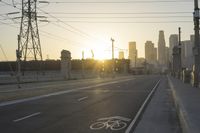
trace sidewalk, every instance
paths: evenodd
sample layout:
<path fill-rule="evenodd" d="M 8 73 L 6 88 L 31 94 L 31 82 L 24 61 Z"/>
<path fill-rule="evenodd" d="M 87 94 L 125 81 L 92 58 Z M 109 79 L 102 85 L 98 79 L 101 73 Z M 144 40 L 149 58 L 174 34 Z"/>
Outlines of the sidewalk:
<path fill-rule="evenodd" d="M 141 119 L 136 127 L 134 131 L 134 133 L 180 133 L 181 131 L 179 121 L 176 112 L 172 96 L 172 92 L 168 85 L 167 78 L 166 76 L 163 76 L 159 85 L 153 96 L 146 108 L 142 116 L 141 115 Z"/>
<path fill-rule="evenodd" d="M 169 84 L 172 90 L 174 99 L 175 101 L 177 113 L 178 113 L 181 124 L 181 125 L 183 132 L 184 133 L 200 133 L 200 88 L 195 88 L 193 87 L 189 84 L 184 84 L 182 81 L 169 76 L 168 78 Z"/>

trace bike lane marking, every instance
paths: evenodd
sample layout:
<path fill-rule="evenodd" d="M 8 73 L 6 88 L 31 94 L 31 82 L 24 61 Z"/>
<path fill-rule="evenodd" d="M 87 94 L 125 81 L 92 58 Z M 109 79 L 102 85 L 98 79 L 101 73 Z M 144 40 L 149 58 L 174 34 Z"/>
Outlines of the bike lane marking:
<path fill-rule="evenodd" d="M 31 115 L 26 116 L 13 120 L 13 122 L 18 122 L 29 118 L 32 117 L 36 116 L 41 114 L 41 112 L 36 112 L 38 113 L 29 114 Z"/>
<path fill-rule="evenodd" d="M 97 121 L 91 124 L 90 127 L 91 130 L 96 130 L 107 129 L 105 130 L 109 129 L 113 131 L 121 130 L 127 127 L 127 124 L 130 120 L 131 122 L 131 119 L 120 116 L 115 116 L 113 117 L 101 118 L 97 119 Z"/>
<path fill-rule="evenodd" d="M 142 105 L 134 118 L 131 123 L 126 130 L 125 133 L 130 133 L 132 129 L 138 121 L 142 113 L 147 105 L 153 94 L 156 90 L 156 89 L 158 86 L 161 80 L 159 80 L 153 88 L 152 90 L 147 97 Z"/>

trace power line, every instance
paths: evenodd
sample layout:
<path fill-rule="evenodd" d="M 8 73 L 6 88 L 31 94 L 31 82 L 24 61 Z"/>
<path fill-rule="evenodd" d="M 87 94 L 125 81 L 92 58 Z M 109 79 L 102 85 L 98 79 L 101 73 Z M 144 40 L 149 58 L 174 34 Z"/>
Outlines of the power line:
<path fill-rule="evenodd" d="M 73 33 L 77 35 L 77 34 L 85 38 L 86 37 L 82 34 L 80 34 L 80 33 L 69 29 L 63 26 L 56 24 L 60 22 L 56 21 L 48 21 L 50 22 L 54 22 L 50 24 L 52 24 L 56 26 L 69 32 Z"/>
<path fill-rule="evenodd" d="M 74 23 L 190 23 L 193 21 L 65 21 L 63 22 Z M 49 21 L 52 22 L 57 22 L 55 21 Z"/>
<path fill-rule="evenodd" d="M 41 32 L 55 38 L 57 38 L 57 41 L 59 39 L 71 42 L 73 42 L 73 44 L 71 44 L 72 46 L 76 45 L 76 47 L 82 48 L 82 44 L 84 44 L 76 41 L 73 41 L 66 38 L 61 37 L 51 33 L 44 31 L 40 30 L 40 32 Z M 50 38 L 49 36 L 48 38 Z M 45 35 L 44 34 L 44 36 L 45 36 Z M 47 37 L 47 36 L 46 35 L 46 37 Z M 51 39 L 52 39 L 52 38 L 51 37 Z M 78 45 L 79 44 L 81 45 Z"/>
<path fill-rule="evenodd" d="M 106 15 L 104 14 L 109 15 L 116 15 L 123 14 L 127 15 L 131 14 L 129 15 L 135 14 L 133 15 L 140 14 L 138 15 L 145 14 L 155 14 L 153 15 L 158 14 L 192 14 L 192 12 L 187 12 L 183 11 L 185 12 L 181 11 L 183 12 L 91 12 L 93 13 L 89 12 L 48 12 L 48 14 L 68 14 L 77 15 L 75 14 L 79 15 L 83 15 L 81 14 L 87 15 L 85 14 L 94 15 Z M 41 13 L 40 11 L 39 13 Z"/>
<path fill-rule="evenodd" d="M 15 5 L 5 2 L 2 0 L 0 0 L 0 2 L 4 4 L 5 5 L 18 9 L 21 10 L 23 10 Z"/>
<path fill-rule="evenodd" d="M 1 24 L 15 28 L 20 28 L 9 23 L 7 23 L 0 21 Z"/>
<path fill-rule="evenodd" d="M 39 1 L 39 3 L 43 3 L 50 4 L 50 3 L 55 4 L 127 4 L 134 3 L 132 4 L 139 3 L 191 3 L 192 1 L 176 0 L 169 0 L 171 1 L 167 0 L 159 1 L 153 0 L 149 1 L 151 0 L 147 1 L 146 0 L 144 1 L 145 0 L 141 1 L 136 0 L 134 1 L 88 1 L 84 2 L 80 1 L 64 1 L 66 2 L 62 1 L 57 1 L 53 2 L 45 1 Z"/>
<path fill-rule="evenodd" d="M 77 16 L 73 17 L 69 16 L 64 16 L 58 17 L 56 18 L 61 18 L 76 19 L 119 19 L 124 18 L 122 19 L 127 18 L 127 19 L 138 18 L 191 18 L 192 16 L 193 15 L 189 16 L 140 16 L 136 17 L 138 16 L 131 17 L 133 16 L 129 17 L 118 17 L 120 16 L 112 17 L 104 17 L 96 16 L 92 16 L 88 17 L 90 16 L 82 17 Z M 52 17 L 47 17 L 50 18 Z"/>
<path fill-rule="evenodd" d="M 39 8 L 39 10 L 48 15 L 57 20 L 57 22 L 59 22 L 63 23 L 63 24 L 68 26 L 77 31 L 87 36 L 91 36 L 89 35 L 88 34 L 83 32 L 76 28 L 68 24 L 67 24 L 61 20 L 47 12 L 42 10 Z M 77 33 L 72 31 L 68 29 L 67 29 L 67 30 L 72 32 L 75 33 Z M 79 35 L 80 35 L 80 34 L 79 33 Z"/>
<path fill-rule="evenodd" d="M 105 43 L 105 42 L 97 38 L 92 36 L 85 32 L 79 29 L 78 29 L 75 27 L 69 24 L 68 24 L 65 22 L 54 16 L 49 13 L 44 11 L 39 8 L 39 10 L 48 15 L 52 17 L 58 21 L 56 22 L 60 22 L 69 27 L 76 31 L 77 31 L 82 34 L 84 34 L 80 36 L 86 35 L 85 36 L 89 39 L 96 40 L 96 39 L 101 41 Z M 74 31 L 73 33 L 75 33 Z M 68 29 L 68 31 L 69 31 L 69 30 Z M 80 34 L 79 33 L 79 35 L 80 35 Z M 107 42 L 106 41 L 106 43 L 107 43 Z"/>
<path fill-rule="evenodd" d="M 1 0 L 0 1 L 1 2 L 6 5 L 14 7 L 13 6 L 13 5 L 8 3 Z"/>
<path fill-rule="evenodd" d="M 81 44 L 82 46 L 82 43 L 74 41 L 64 38 L 61 37 L 51 33 L 45 31 L 39 30 L 41 31 L 39 32 L 44 34 L 41 36 L 45 36 L 49 38 L 52 39 L 53 36 L 55 40 L 56 37 L 57 39 L 56 40 L 60 39 L 63 40 L 71 42 L 75 42 L 73 44 L 69 44 L 73 46 L 75 45 L 75 47 L 83 48 L 80 46 Z M 0 21 L 1 24 L 12 27 L 13 28 L 20 28 L 9 23 L 2 22 Z M 46 36 L 47 35 L 48 35 L 51 37 Z M 44 35 L 45 33 L 46 35 Z M 78 45 L 79 43 L 80 45 Z"/>

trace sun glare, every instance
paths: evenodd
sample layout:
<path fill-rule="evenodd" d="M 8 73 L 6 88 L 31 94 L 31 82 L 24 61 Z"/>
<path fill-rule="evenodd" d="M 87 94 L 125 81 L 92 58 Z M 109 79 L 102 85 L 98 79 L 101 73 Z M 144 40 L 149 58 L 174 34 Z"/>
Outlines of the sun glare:
<path fill-rule="evenodd" d="M 107 59 L 111 58 L 109 54 L 108 48 L 105 47 L 107 46 L 99 43 L 97 44 L 94 46 L 95 45 L 90 45 L 94 47 L 90 49 L 86 49 L 84 50 L 85 58 L 92 58 L 94 55 L 94 59 L 101 60 Z"/>
<path fill-rule="evenodd" d="M 94 58 L 100 60 L 109 59 L 110 58 L 108 52 L 109 52 L 107 48 L 106 50 L 106 46 L 104 45 L 99 44 L 94 50 Z"/>

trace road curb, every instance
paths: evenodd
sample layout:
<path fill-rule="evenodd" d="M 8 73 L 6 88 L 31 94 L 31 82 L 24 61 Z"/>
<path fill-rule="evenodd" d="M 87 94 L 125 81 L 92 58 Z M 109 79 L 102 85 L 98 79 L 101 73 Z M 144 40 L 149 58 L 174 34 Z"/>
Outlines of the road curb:
<path fill-rule="evenodd" d="M 179 98 L 177 94 L 176 93 L 174 86 L 170 78 L 169 77 L 168 75 L 168 81 L 171 91 L 172 89 L 172 94 L 175 105 L 175 107 L 180 123 L 181 128 L 183 133 L 196 133 L 189 127 L 189 123 L 187 119 L 187 114 L 185 110 L 183 105 L 182 104 L 182 103 Z"/>
<path fill-rule="evenodd" d="M 152 98 L 155 93 L 155 92 L 157 89 L 159 85 L 161 80 L 159 80 L 156 84 L 152 89 L 152 90 L 148 95 L 143 103 L 139 109 L 139 110 L 136 115 L 134 119 L 132 121 L 128 128 L 126 129 L 125 133 L 127 133 L 134 132 L 134 131 L 137 126 L 137 125 L 141 119 L 142 115 L 144 112 L 146 108 L 150 102 Z"/>

